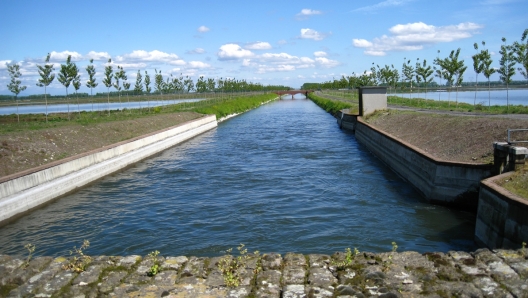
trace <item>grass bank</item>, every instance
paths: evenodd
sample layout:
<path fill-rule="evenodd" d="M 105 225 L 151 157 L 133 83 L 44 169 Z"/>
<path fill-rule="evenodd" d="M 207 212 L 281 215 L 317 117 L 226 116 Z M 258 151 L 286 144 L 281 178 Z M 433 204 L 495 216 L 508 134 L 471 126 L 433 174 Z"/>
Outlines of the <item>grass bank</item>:
<path fill-rule="evenodd" d="M 313 93 L 309 93 L 307 97 L 330 114 L 334 115 L 339 111 L 343 109 L 350 109 L 351 114 L 359 111 L 358 106 L 347 102 L 344 102 L 336 100 L 329 99 L 318 96 Z"/>
<path fill-rule="evenodd" d="M 9 175 L 109 145 L 170 127 L 201 117 L 203 113 L 216 115 L 218 119 L 227 115 L 240 113 L 259 106 L 261 103 L 274 99 L 278 95 L 272 94 L 267 94 L 236 96 L 212 98 L 198 102 L 173 104 L 168 106 L 126 110 L 115 110 L 111 111 L 51 114 L 46 122 L 44 114 L 20 115 L 20 124 L 17 120 L 17 115 L 0 116 L 0 177 Z"/>
<path fill-rule="evenodd" d="M 497 183 L 498 184 L 509 191 L 527 200 L 528 200 L 528 166 L 526 163 L 524 167 L 507 178 Z"/>
<path fill-rule="evenodd" d="M 215 114 L 218 120 L 219 119 L 229 115 L 241 113 L 255 108 L 259 106 L 263 103 L 271 100 L 279 96 L 275 94 L 262 94 L 249 97 L 241 97 L 232 99 L 227 101 L 215 102 L 212 104 L 194 108 L 193 111 L 198 113 L 205 114 Z"/>
<path fill-rule="evenodd" d="M 87 111 L 71 113 L 63 113 L 49 114 L 47 118 L 47 122 L 44 114 L 23 114 L 19 115 L 13 114 L 0 116 L 0 136 L 7 133 L 21 132 L 27 130 L 35 130 L 59 127 L 66 127 L 80 125 L 87 126 L 111 122 L 133 120 L 160 114 L 167 114 L 183 112 L 194 112 L 204 114 L 215 114 L 218 119 L 230 114 L 240 113 L 256 107 L 265 102 L 277 97 L 278 96 L 272 93 L 267 94 L 249 95 L 211 98 L 195 102 L 186 102 L 173 104 L 164 106 L 152 107 L 146 107 L 139 109 L 132 109 L 97 111 L 91 112 Z"/>
<path fill-rule="evenodd" d="M 411 107 L 415 108 L 440 110 L 464 112 L 473 112 L 487 114 L 528 114 L 528 106 L 521 105 L 499 106 L 500 105 L 489 106 L 478 104 L 474 105 L 460 102 L 458 104 L 454 101 L 442 101 L 419 98 L 406 98 L 398 96 L 389 96 L 387 98 L 387 104 Z"/>

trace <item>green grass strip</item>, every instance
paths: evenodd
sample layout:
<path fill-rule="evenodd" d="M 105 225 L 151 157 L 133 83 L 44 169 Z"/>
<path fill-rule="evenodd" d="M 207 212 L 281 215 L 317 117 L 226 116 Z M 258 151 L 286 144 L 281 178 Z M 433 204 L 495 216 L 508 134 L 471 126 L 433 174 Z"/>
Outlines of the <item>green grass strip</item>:
<path fill-rule="evenodd" d="M 309 93 L 307 97 L 320 107 L 329 113 L 333 114 L 334 115 L 339 111 L 343 109 L 351 109 L 351 112 L 354 112 L 354 107 L 357 111 L 358 107 L 357 106 L 353 106 L 352 104 L 340 101 L 328 99 L 321 97 L 318 96 L 313 93 Z"/>
<path fill-rule="evenodd" d="M 429 99 L 417 98 L 408 98 L 397 96 L 387 96 L 388 104 L 404 106 L 416 108 L 430 109 L 465 112 L 473 112 L 487 114 L 528 114 L 528 106 L 520 105 L 501 106 L 497 105 L 489 106 L 481 104 L 476 104 L 476 105 L 460 102 L 457 105 L 456 101 L 441 101 Z"/>

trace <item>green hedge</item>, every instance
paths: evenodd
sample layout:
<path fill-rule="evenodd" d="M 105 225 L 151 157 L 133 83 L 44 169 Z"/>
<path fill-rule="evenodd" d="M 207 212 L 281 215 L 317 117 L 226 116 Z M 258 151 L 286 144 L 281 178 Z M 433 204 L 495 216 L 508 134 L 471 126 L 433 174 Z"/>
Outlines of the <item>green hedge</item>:
<path fill-rule="evenodd" d="M 204 114 L 215 114 L 217 117 L 217 119 L 233 114 L 241 113 L 255 108 L 259 106 L 263 103 L 271 100 L 278 97 L 278 95 L 271 93 L 269 94 L 263 94 L 254 96 L 240 97 L 235 98 L 220 102 L 216 102 L 212 105 L 208 105 L 194 108 L 193 111 Z"/>
<path fill-rule="evenodd" d="M 348 109 L 352 108 L 352 105 L 348 103 L 339 101 L 332 100 L 324 98 L 318 96 L 313 93 L 309 93 L 308 98 L 310 99 L 316 104 L 332 115 L 334 115 L 339 111 L 343 109 Z"/>

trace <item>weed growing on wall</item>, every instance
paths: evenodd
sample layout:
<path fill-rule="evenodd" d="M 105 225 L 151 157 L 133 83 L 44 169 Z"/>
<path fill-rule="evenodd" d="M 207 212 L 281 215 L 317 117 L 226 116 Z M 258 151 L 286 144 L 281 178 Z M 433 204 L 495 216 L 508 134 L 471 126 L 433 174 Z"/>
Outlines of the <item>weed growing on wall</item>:
<path fill-rule="evenodd" d="M 353 253 L 352 250 L 350 248 L 346 248 L 345 251 L 345 260 L 344 260 L 340 262 L 335 261 L 333 265 L 334 265 L 339 269 L 341 270 L 351 265 L 356 256 L 360 254 L 359 250 L 356 248 L 355 247 Z"/>
<path fill-rule="evenodd" d="M 34 252 L 36 247 L 33 244 L 29 243 L 24 246 L 28 251 L 28 255 L 26 260 L 22 266 L 25 268 L 29 266 L 29 263 L 32 258 Z"/>
<path fill-rule="evenodd" d="M 82 246 L 78 248 L 74 246 L 73 250 L 70 250 L 70 255 L 75 255 L 70 259 L 69 263 L 63 266 L 63 269 L 67 270 L 71 270 L 78 273 L 85 271 L 86 267 L 91 263 L 92 258 L 84 253 L 85 250 L 89 247 L 90 243 L 88 240 L 84 240 Z"/>
<path fill-rule="evenodd" d="M 152 259 L 154 262 L 154 264 L 150 267 L 148 272 L 147 273 L 148 276 L 154 276 L 161 272 L 161 267 L 157 259 L 157 255 L 158 256 L 160 252 L 156 250 L 157 251 L 152 251 L 152 252 L 148 254 L 148 257 Z"/>
<path fill-rule="evenodd" d="M 242 281 L 242 275 L 245 269 L 250 258 L 244 244 L 240 244 L 237 248 L 239 256 L 235 257 L 231 255 L 232 250 L 231 248 L 227 250 L 227 255 L 222 257 L 218 265 L 224 279 L 226 286 L 231 287 L 238 287 Z M 260 254 L 257 250 L 253 254 L 258 258 Z M 256 272 L 260 271 L 260 265 L 255 270 Z"/>
<path fill-rule="evenodd" d="M 397 251 L 398 247 L 397 243 L 396 242 L 392 242 L 392 250 L 387 260 L 383 262 L 383 271 L 386 271 L 390 269 L 390 267 L 393 263 L 393 254 Z"/>

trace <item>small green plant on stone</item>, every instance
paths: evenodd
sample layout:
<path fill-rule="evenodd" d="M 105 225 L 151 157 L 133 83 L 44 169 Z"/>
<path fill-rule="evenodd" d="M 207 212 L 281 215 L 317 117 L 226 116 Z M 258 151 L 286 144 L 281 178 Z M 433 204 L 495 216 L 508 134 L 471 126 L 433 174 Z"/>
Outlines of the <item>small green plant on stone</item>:
<path fill-rule="evenodd" d="M 334 265 L 336 265 L 338 269 L 342 269 L 352 264 L 352 262 L 356 256 L 360 253 L 358 249 L 356 248 L 355 247 L 353 253 L 352 250 L 350 248 L 346 248 L 345 251 L 345 260 L 344 260 L 341 262 L 335 262 Z"/>
<path fill-rule="evenodd" d="M 32 259 L 33 254 L 35 250 L 35 245 L 29 243 L 24 246 L 28 251 L 28 256 L 26 260 L 23 265 L 24 268 L 28 267 L 31 259 Z"/>
<path fill-rule="evenodd" d="M 85 250 L 89 247 L 90 243 L 88 240 L 84 240 L 82 245 L 79 249 L 74 246 L 73 250 L 70 250 L 70 255 L 75 255 L 70 260 L 68 264 L 63 266 L 64 269 L 73 271 L 79 273 L 84 271 L 91 261 L 92 258 L 84 253 L 84 249 Z"/>
<path fill-rule="evenodd" d="M 397 251 L 398 247 L 399 246 L 395 243 L 397 242 L 392 242 L 392 249 L 391 253 L 388 258 L 388 260 L 383 262 L 384 271 L 387 271 L 393 263 L 393 254 Z"/>
<path fill-rule="evenodd" d="M 153 251 L 147 255 L 149 257 L 154 260 L 154 264 L 152 265 L 147 273 L 148 276 L 154 276 L 161 272 L 161 267 L 158 262 L 157 257 L 159 255 L 159 251 L 155 250 L 157 251 Z"/>
<path fill-rule="evenodd" d="M 527 246 L 526 242 L 523 241 L 522 244 L 521 251 L 521 255 L 524 257 L 526 257 L 526 244 Z"/>
<path fill-rule="evenodd" d="M 232 248 L 227 250 L 227 255 L 221 258 L 218 265 L 220 270 L 223 275 L 226 286 L 231 287 L 238 287 L 242 280 L 242 270 L 246 267 L 249 256 L 247 253 L 247 248 L 245 248 L 244 244 L 240 244 L 237 248 L 239 252 L 239 256 L 235 257 L 231 255 Z M 257 255 L 260 253 L 256 250 L 255 254 Z"/>

